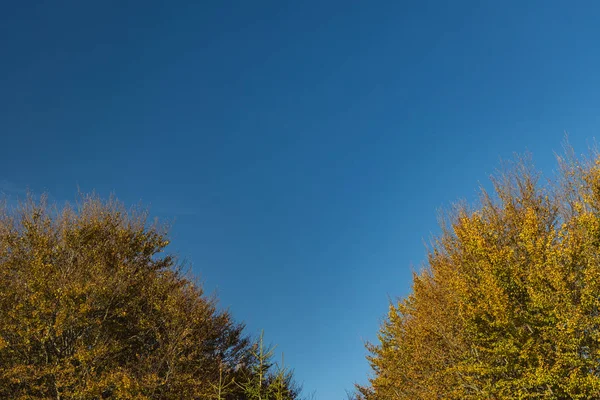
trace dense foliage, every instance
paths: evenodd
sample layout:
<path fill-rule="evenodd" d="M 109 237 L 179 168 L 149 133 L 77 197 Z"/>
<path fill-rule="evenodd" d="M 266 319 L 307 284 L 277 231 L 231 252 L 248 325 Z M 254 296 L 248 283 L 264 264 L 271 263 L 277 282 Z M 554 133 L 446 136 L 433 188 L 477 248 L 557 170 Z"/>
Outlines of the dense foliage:
<path fill-rule="evenodd" d="M 37 201 L 30 199 L 17 208 L 0 206 L 0 398 L 23 399 L 224 399 L 294 399 L 299 396 L 288 370 L 275 367 L 261 342 L 253 344 L 243 333 L 243 326 L 233 321 L 229 313 L 217 310 L 214 300 L 204 296 L 200 286 L 187 279 L 172 256 L 163 252 L 168 243 L 166 230 L 158 224 L 148 224 L 146 213 L 127 209 L 114 200 L 104 202 L 92 196 L 83 198 L 77 207 L 51 208 L 44 199 Z"/>
<path fill-rule="evenodd" d="M 482 190 L 479 207 L 456 206 L 442 224 L 442 233 L 434 239 L 423 271 L 415 275 L 412 293 L 406 298 L 390 306 L 388 317 L 381 327 L 378 344 L 368 346 L 373 373 L 368 386 L 358 388 L 358 397 L 369 399 L 581 399 L 600 398 L 600 159 L 596 155 L 587 160 L 578 160 L 568 152 L 567 157 L 559 158 L 558 179 L 544 183 L 527 161 L 520 160 L 493 180 L 494 194 Z"/>

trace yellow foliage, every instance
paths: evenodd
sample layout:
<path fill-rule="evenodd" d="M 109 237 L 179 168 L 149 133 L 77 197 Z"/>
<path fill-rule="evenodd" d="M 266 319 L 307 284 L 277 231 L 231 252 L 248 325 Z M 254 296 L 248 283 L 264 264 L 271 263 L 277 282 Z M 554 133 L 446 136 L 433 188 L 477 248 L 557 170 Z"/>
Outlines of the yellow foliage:
<path fill-rule="evenodd" d="M 227 365 L 227 379 L 233 379 L 234 367 L 244 360 L 247 341 L 241 335 L 242 327 L 232 322 L 228 313 L 217 312 L 213 301 L 206 299 L 199 287 L 183 277 L 172 256 L 162 253 L 168 242 L 165 227 L 147 222 L 146 213 L 135 210 L 127 211 L 116 201 L 103 202 L 94 197 L 85 197 L 76 208 L 67 207 L 61 210 L 30 198 L 15 210 L 0 208 L 0 355 L 0 399 L 51 399 L 178 399 L 207 398 L 205 394 L 213 391 L 212 384 L 223 376 L 221 365 Z M 218 361 L 215 354 L 223 354 Z"/>
<path fill-rule="evenodd" d="M 555 182 L 541 186 L 538 175 L 526 160 L 521 160 L 494 180 L 494 195 L 482 191 L 479 207 L 473 210 L 464 205 L 457 206 L 442 224 L 442 234 L 434 239 L 424 271 L 414 277 L 412 294 L 391 306 L 386 320 L 380 329 L 379 343 L 368 345 L 374 375 L 368 387 L 357 387 L 361 397 L 368 399 L 583 399 L 600 398 L 600 158 L 580 162 L 573 157 L 559 160 L 560 174 Z"/>

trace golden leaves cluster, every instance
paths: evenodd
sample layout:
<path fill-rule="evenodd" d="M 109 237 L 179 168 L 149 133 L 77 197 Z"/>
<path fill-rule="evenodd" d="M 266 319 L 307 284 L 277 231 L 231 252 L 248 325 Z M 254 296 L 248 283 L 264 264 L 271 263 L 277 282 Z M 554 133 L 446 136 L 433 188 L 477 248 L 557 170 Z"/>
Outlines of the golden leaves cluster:
<path fill-rule="evenodd" d="M 493 179 L 493 193 L 482 190 L 478 207 L 472 208 L 462 204 L 454 207 L 441 224 L 441 234 L 434 238 L 424 270 L 414 276 L 412 293 L 406 298 L 392 305 L 379 333 L 379 343 L 368 345 L 373 373 L 369 386 L 358 387 L 359 397 L 370 399 L 579 399 L 600 398 L 600 162 L 597 154 L 581 161 L 568 152 L 566 157 L 559 158 L 559 174 L 555 180 L 544 183 L 527 159 L 519 159 Z"/>
<path fill-rule="evenodd" d="M 127 210 L 115 199 L 104 202 L 93 196 L 84 196 L 76 207 L 50 207 L 44 198 L 38 201 L 30 198 L 15 209 L 0 205 L 0 398 L 23 399 L 43 398 L 64 399 L 175 399 L 212 398 L 213 384 L 224 376 L 233 380 L 237 366 L 245 364 L 248 341 L 241 336 L 242 326 L 234 323 L 228 313 L 217 311 L 214 301 L 205 297 L 200 287 L 185 277 L 173 257 L 163 252 L 168 243 L 165 227 L 148 221 L 147 213 L 135 209 Z"/>

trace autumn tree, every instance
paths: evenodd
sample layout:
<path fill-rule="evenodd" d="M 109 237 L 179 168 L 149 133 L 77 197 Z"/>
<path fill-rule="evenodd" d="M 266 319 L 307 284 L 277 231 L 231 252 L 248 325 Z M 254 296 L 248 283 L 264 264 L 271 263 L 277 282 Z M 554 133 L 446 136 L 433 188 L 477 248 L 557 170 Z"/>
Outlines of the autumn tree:
<path fill-rule="evenodd" d="M 581 399 L 600 398 L 600 158 L 597 153 L 588 158 L 578 159 L 569 150 L 566 156 L 558 158 L 559 170 L 557 179 L 544 182 L 527 159 L 520 159 L 493 179 L 493 193 L 482 190 L 478 207 L 459 204 L 442 220 L 441 234 L 433 239 L 425 266 L 421 272 L 414 274 L 412 292 L 408 297 L 390 305 L 388 316 L 380 328 L 378 344 L 368 344 L 369 360 L 373 373 L 368 386 L 357 386 L 357 397 L 371 400 L 386 399 Z"/>
<path fill-rule="evenodd" d="M 257 363 L 251 352 L 251 342 L 243 333 L 243 325 L 235 322 L 228 312 L 218 310 L 214 299 L 204 295 L 200 286 L 187 276 L 171 254 L 164 253 L 169 242 L 166 229 L 158 223 L 150 223 L 145 212 L 136 209 L 128 210 L 115 200 L 104 202 L 93 196 L 83 196 L 78 206 L 60 208 L 48 205 L 47 200 L 36 201 L 31 197 L 17 208 L 0 205 L 0 398 L 23 399 L 200 399 L 245 400 L 246 396 L 235 383 L 246 381 Z"/>

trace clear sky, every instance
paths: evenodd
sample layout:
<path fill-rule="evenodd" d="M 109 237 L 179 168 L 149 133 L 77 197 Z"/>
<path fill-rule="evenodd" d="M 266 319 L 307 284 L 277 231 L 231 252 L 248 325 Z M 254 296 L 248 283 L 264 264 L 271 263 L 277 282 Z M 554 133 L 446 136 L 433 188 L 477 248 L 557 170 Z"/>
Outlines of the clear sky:
<path fill-rule="evenodd" d="M 308 393 L 316 390 L 316 400 L 343 399 L 355 381 L 365 382 L 368 370 L 362 341 L 374 338 L 390 298 L 408 293 L 412 271 L 425 259 L 424 240 L 437 231 L 436 210 L 460 198 L 474 199 L 478 183 L 485 183 L 502 158 L 528 150 L 543 171 L 553 170 L 553 151 L 559 151 L 566 130 L 577 151 L 593 140 L 600 126 L 600 7 L 598 2 L 512 1 L 138 1 L 24 1 L 0 2 L 0 190 L 15 198 L 28 187 L 37 194 L 46 191 L 56 200 L 74 200 L 78 187 L 106 196 L 113 191 L 126 204 L 141 203 L 150 206 L 153 215 L 174 221 L 172 250 L 189 261 L 209 292 L 217 291 L 222 303 L 255 334 L 264 328 L 267 340 L 277 344 Z"/>

